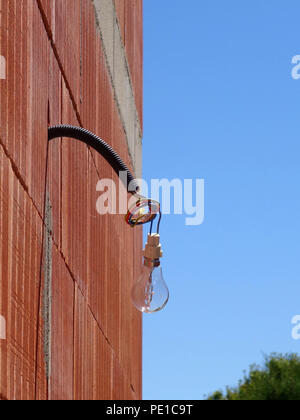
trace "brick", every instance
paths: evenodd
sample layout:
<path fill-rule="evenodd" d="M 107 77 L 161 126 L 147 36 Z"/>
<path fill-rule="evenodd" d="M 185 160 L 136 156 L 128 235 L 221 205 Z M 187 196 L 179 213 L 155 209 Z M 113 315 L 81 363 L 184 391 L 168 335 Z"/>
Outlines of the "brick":
<path fill-rule="evenodd" d="M 38 349 L 41 342 L 41 331 L 42 327 L 39 312 L 40 287 L 43 282 L 41 268 L 42 260 L 42 221 L 28 196 L 14 173 L 9 161 L 0 148 L 0 166 L 1 170 L 0 183 L 1 192 L 0 196 L 2 215 L 0 222 L 1 252 L 1 260 L 8 262 L 1 265 L 1 278 L 0 312 L 6 318 L 6 340 L 0 340 L 1 357 L 0 382 L 0 393 L 8 399 L 46 399 L 46 384 L 44 360 Z"/>
<path fill-rule="evenodd" d="M 61 247 L 62 203 L 62 152 L 61 154 L 62 146 L 61 139 L 55 139 L 48 145 L 48 160 L 47 187 L 49 191 L 50 198 L 52 209 L 52 221 L 54 241 L 61 250 Z M 56 59 L 53 51 L 50 51 L 49 91 L 49 108 L 48 113 L 49 125 L 53 126 L 54 125 L 61 124 L 62 116 L 62 76 Z"/>
<path fill-rule="evenodd" d="M 73 380 L 74 368 L 73 364 L 74 340 L 74 308 L 75 290 L 73 281 L 61 255 L 54 245 L 53 250 L 52 296 L 52 315 L 51 354 L 51 364 L 49 396 L 51 400 L 73 400 Z"/>
<path fill-rule="evenodd" d="M 57 52 L 59 61 L 62 67 L 69 87 L 78 109 L 80 102 L 80 81 L 81 43 L 80 38 L 81 32 L 80 28 L 81 14 L 81 1 L 67 0 L 55 0 L 52 7 L 53 7 L 51 27 L 54 42 Z"/>
<path fill-rule="evenodd" d="M 87 146 L 73 139 L 63 139 L 62 142 L 62 251 L 66 259 L 66 261 L 75 279 L 82 291 L 86 294 L 88 285 L 87 270 L 87 234 L 89 230 L 88 187 L 88 158 L 89 152 Z M 68 124 L 79 125 L 65 85 L 63 84 L 62 105 L 63 109 L 62 122 Z"/>
<path fill-rule="evenodd" d="M 112 392 L 111 388 L 112 380 L 112 350 L 91 313 L 86 301 L 78 288 L 76 289 L 75 308 L 75 364 L 74 368 L 75 376 L 75 381 L 74 398 L 77 400 L 108 400 L 112 398 Z"/>
<path fill-rule="evenodd" d="M 0 99 L 0 140 L 5 148 L 7 154 L 17 169 L 21 180 L 28 190 L 39 211 L 43 213 L 47 144 L 48 71 L 49 65 L 48 58 L 49 46 L 41 17 L 36 2 L 24 1 L 1 2 L 1 53 L 6 57 L 7 71 L 7 80 L 1 80 Z M 6 30 L 11 36 L 5 36 Z M 16 44 L 20 48 L 15 48 Z"/>

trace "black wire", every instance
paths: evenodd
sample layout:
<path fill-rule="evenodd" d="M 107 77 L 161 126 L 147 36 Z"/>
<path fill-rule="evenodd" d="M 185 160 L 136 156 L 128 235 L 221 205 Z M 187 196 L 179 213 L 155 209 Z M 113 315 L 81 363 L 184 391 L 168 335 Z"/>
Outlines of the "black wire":
<path fill-rule="evenodd" d="M 159 216 L 159 218 L 157 228 L 157 232 L 159 235 L 160 230 L 160 226 L 162 217 L 162 213 L 160 209 Z"/>
<path fill-rule="evenodd" d="M 150 231 L 150 235 L 152 235 L 153 225 L 154 219 L 151 220 Z"/>

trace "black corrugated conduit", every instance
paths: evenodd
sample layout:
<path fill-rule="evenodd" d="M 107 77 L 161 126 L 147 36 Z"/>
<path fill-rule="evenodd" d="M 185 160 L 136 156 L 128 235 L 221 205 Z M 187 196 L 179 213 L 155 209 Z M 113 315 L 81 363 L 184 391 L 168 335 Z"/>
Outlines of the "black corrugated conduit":
<path fill-rule="evenodd" d="M 48 139 L 49 141 L 53 139 L 62 137 L 66 138 L 70 138 L 78 140 L 86 144 L 98 152 L 111 166 L 119 177 L 120 172 L 127 172 L 127 183 L 126 187 L 128 192 L 134 194 L 138 192 L 139 188 L 135 178 L 130 171 L 126 165 L 120 157 L 107 143 L 97 136 L 91 132 L 87 130 L 82 128 L 69 125 L 56 125 L 58 126 L 49 127 L 48 132 Z"/>

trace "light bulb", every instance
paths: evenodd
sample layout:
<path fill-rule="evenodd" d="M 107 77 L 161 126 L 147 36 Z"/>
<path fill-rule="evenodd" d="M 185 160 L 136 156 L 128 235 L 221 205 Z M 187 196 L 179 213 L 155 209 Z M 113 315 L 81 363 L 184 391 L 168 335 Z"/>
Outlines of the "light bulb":
<path fill-rule="evenodd" d="M 147 313 L 153 313 L 162 310 L 166 305 L 169 299 L 169 290 L 164 280 L 160 263 L 160 257 L 162 257 L 161 245 L 159 244 L 160 238 L 158 234 L 148 236 L 148 242 L 144 251 L 144 263 L 142 271 L 137 283 L 134 286 L 132 290 L 132 300 L 136 308 L 142 312 Z"/>
<path fill-rule="evenodd" d="M 162 270 L 159 261 L 147 261 L 145 257 L 145 260 L 142 273 L 137 283 L 132 290 L 132 300 L 137 309 L 145 313 L 153 313 L 162 310 L 166 305 L 169 299 L 169 291 L 163 277 Z"/>

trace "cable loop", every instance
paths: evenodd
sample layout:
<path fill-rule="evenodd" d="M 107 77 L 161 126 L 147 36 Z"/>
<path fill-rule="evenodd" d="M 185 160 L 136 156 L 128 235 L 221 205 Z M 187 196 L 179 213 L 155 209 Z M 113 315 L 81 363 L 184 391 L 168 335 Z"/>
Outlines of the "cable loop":
<path fill-rule="evenodd" d="M 125 218 L 127 224 L 133 227 L 146 224 L 151 222 L 152 223 L 160 212 L 160 203 L 154 200 L 147 198 L 143 197 L 139 197 L 136 203 L 129 209 L 127 214 Z M 145 210 L 148 208 L 147 213 Z"/>

